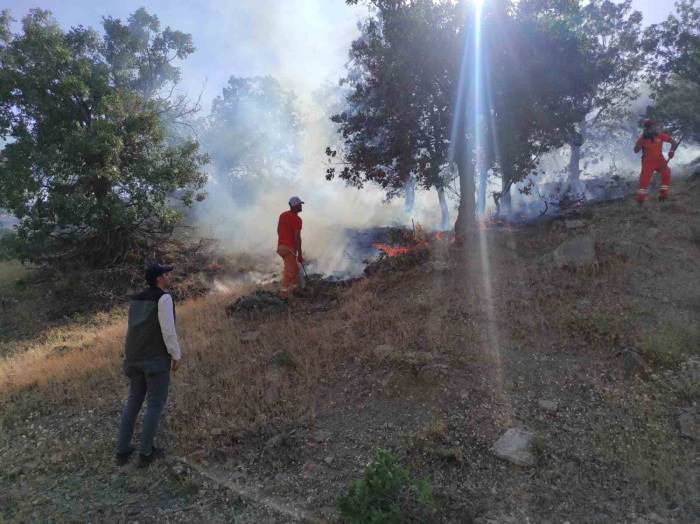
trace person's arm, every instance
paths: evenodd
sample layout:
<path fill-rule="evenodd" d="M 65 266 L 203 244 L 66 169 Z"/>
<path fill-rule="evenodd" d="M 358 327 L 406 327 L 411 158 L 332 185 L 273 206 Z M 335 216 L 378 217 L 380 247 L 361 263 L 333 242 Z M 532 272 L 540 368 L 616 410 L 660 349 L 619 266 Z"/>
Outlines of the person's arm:
<path fill-rule="evenodd" d="M 300 230 L 296 230 L 295 233 L 295 240 L 296 252 L 298 256 L 298 260 L 299 262 L 303 262 L 302 249 L 302 245 L 301 234 Z"/>
<path fill-rule="evenodd" d="M 673 158 L 676 150 L 679 144 L 670 134 L 666 133 L 660 133 L 658 136 L 661 141 L 667 143 L 671 143 L 671 148 L 668 155 L 669 159 Z"/>
<path fill-rule="evenodd" d="M 634 148 L 634 152 L 637 153 L 642 149 L 641 142 L 642 138 L 640 137 L 636 142 Z"/>
<path fill-rule="evenodd" d="M 158 300 L 158 318 L 163 338 L 168 352 L 173 360 L 173 371 L 178 368 L 181 357 L 181 352 L 179 344 L 175 325 L 174 308 L 172 297 L 166 293 Z"/>
<path fill-rule="evenodd" d="M 669 158 L 673 158 L 675 154 L 675 152 L 679 145 L 679 142 L 675 140 L 672 136 L 669 136 L 669 141 L 671 144 L 671 148 L 669 152 Z"/>

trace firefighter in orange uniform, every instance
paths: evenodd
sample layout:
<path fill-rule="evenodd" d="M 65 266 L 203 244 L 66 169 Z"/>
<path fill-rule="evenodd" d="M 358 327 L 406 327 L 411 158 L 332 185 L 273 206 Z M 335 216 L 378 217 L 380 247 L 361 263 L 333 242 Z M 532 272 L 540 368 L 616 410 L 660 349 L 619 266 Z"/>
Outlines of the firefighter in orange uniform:
<path fill-rule="evenodd" d="M 280 297 L 286 300 L 291 292 L 295 290 L 299 284 L 299 264 L 303 263 L 301 236 L 302 221 L 298 214 L 302 212 L 302 205 L 305 203 L 298 197 L 295 196 L 290 198 L 289 203 L 290 210 L 284 212 L 280 215 L 278 225 L 278 241 L 277 254 L 283 259 L 284 265 Z"/>
<path fill-rule="evenodd" d="M 642 163 L 638 193 L 636 199 L 638 203 L 642 204 L 645 200 L 652 175 L 656 172 L 661 173 L 661 185 L 658 198 L 660 201 L 667 200 L 671 175 L 671 171 L 667 164 L 667 160 L 663 155 L 663 143 L 671 143 L 671 148 L 668 154 L 668 160 L 672 159 L 679 144 L 668 134 L 662 132 L 658 132 L 655 121 L 649 120 L 644 120 L 644 131 L 642 135 L 637 141 L 634 148 L 635 154 L 642 150 Z"/>

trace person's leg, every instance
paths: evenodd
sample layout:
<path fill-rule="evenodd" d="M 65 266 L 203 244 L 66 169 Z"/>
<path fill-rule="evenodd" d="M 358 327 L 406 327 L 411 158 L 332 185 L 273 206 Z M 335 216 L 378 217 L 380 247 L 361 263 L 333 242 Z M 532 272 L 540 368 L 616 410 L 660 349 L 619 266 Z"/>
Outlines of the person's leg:
<path fill-rule="evenodd" d="M 157 373 L 146 375 L 148 393 L 146 413 L 144 419 L 140 445 L 140 455 L 150 455 L 153 449 L 154 438 L 158 428 L 161 416 L 167 400 L 170 376 L 170 369 Z"/>
<path fill-rule="evenodd" d="M 661 175 L 661 185 L 659 195 L 659 200 L 666 200 L 670 188 L 671 172 L 670 168 L 666 165 L 660 169 Z"/>
<path fill-rule="evenodd" d="M 146 395 L 147 388 L 146 377 L 140 370 L 132 369 L 129 370 L 129 377 L 130 383 L 127 401 L 122 414 L 118 437 L 117 454 L 128 454 L 131 450 L 131 443 L 136 420 Z"/>
<path fill-rule="evenodd" d="M 647 162 L 643 161 L 640 176 L 638 193 L 636 198 L 637 202 L 641 203 L 645 200 L 647 195 L 648 189 L 654 169 L 653 165 Z"/>
<path fill-rule="evenodd" d="M 299 284 L 300 271 L 299 266 L 296 255 L 292 253 L 287 257 L 285 259 L 285 271 L 288 276 L 288 291 L 291 292 L 298 288 Z"/>
<path fill-rule="evenodd" d="M 291 276 L 288 271 L 288 258 L 291 253 L 291 250 L 285 246 L 278 246 L 277 254 L 282 258 L 283 263 L 282 280 L 280 292 L 280 297 L 286 300 L 289 295 L 289 287 L 291 279 Z"/>

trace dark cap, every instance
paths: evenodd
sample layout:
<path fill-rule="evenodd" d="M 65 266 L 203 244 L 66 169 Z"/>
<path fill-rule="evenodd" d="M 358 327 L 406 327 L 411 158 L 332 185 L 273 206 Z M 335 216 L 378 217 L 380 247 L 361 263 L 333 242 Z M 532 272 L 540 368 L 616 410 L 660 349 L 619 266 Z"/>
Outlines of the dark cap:
<path fill-rule="evenodd" d="M 154 283 L 157 277 L 170 272 L 174 269 L 172 266 L 161 265 L 156 263 L 151 263 L 146 266 L 145 273 L 145 278 L 148 283 Z"/>
<path fill-rule="evenodd" d="M 654 120 L 650 119 L 646 119 L 645 121 L 644 119 L 643 126 L 644 128 L 648 128 L 653 126 L 657 123 Z"/>

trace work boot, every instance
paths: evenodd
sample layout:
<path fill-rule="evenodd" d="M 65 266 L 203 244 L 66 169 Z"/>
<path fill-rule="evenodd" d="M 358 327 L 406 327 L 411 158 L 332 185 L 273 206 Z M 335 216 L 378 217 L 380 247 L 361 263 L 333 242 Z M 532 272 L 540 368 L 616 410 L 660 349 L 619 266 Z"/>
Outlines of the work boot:
<path fill-rule="evenodd" d="M 658 196 L 658 200 L 661 202 L 662 201 L 666 201 L 668 197 L 668 192 L 666 191 L 661 191 Z"/>
<path fill-rule="evenodd" d="M 646 195 L 642 193 L 638 193 L 635 199 L 638 204 L 643 204 L 646 198 Z"/>
<path fill-rule="evenodd" d="M 153 461 L 164 456 L 164 450 L 161 448 L 157 448 L 153 445 L 151 453 L 147 455 L 139 454 L 139 461 L 137 467 L 141 469 L 148 468 Z"/>
<path fill-rule="evenodd" d="M 128 462 L 135 449 L 132 446 L 127 452 L 121 453 L 116 453 L 115 460 L 116 465 L 120 467 L 126 465 Z"/>

